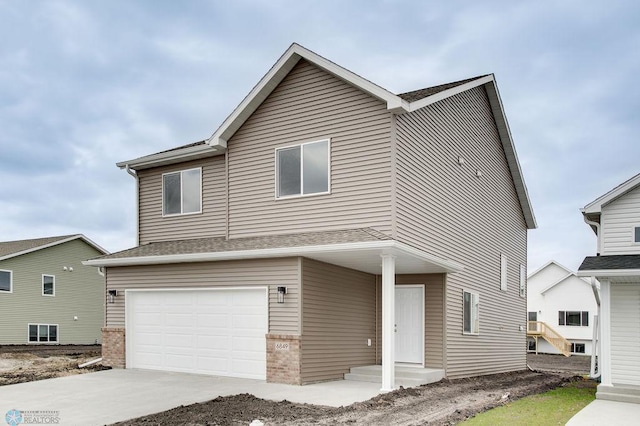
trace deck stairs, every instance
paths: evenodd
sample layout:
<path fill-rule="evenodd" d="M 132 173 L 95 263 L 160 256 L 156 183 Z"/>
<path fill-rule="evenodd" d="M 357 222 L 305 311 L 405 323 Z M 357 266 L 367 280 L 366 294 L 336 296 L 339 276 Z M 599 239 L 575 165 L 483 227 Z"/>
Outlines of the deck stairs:
<path fill-rule="evenodd" d="M 543 321 L 528 321 L 527 332 L 527 336 L 536 339 L 536 348 L 538 347 L 537 340 L 541 337 L 547 341 L 556 348 L 564 355 L 568 358 L 571 354 L 571 343 L 559 333 Z"/>

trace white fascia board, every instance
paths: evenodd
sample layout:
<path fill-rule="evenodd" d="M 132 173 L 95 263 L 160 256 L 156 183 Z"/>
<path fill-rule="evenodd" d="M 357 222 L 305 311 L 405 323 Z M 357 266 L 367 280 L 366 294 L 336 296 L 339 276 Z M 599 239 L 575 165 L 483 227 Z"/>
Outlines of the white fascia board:
<path fill-rule="evenodd" d="M 440 101 L 460 93 L 485 84 L 494 80 L 493 74 L 491 74 L 451 88 L 419 100 L 409 103 L 408 113 Z"/>
<path fill-rule="evenodd" d="M 128 166 L 132 169 L 137 170 L 191 160 L 224 154 L 227 145 L 212 146 L 207 144 L 203 144 L 185 148 L 173 150 L 141 157 L 131 160 L 115 163 L 119 168 L 123 169 Z"/>
<path fill-rule="evenodd" d="M 402 243 L 392 240 L 335 244 L 327 245 L 294 247 L 233 251 L 151 256 L 110 259 L 96 259 L 84 261 L 83 264 L 89 266 L 102 266 L 106 267 L 162 264 L 173 263 L 199 262 L 281 257 L 302 256 L 323 253 L 374 250 L 388 251 L 392 254 L 402 254 L 411 256 L 441 267 L 449 272 L 460 272 L 464 267 L 456 262 L 442 259 Z"/>
<path fill-rule="evenodd" d="M 526 185 L 524 181 L 523 175 L 517 155 L 510 130 L 496 83 L 492 74 L 491 78 L 485 86 L 491 106 L 499 135 L 501 140 L 512 178 L 528 229 L 533 229 L 537 228 L 537 224 Z"/>
<path fill-rule="evenodd" d="M 294 43 L 285 52 L 213 134 L 206 142 L 211 145 L 225 144 L 259 106 L 289 73 L 301 58 L 308 61 L 352 85 L 385 102 L 389 111 L 405 111 L 409 104 L 396 95 L 313 52 L 299 45 Z"/>
<path fill-rule="evenodd" d="M 549 290 L 574 275 L 573 273 L 570 273 L 548 286 L 539 293 L 543 294 L 545 293 Z"/>
<path fill-rule="evenodd" d="M 78 239 L 81 239 L 96 249 L 104 254 L 109 254 L 109 252 L 83 235 L 81 234 L 77 234 L 64 239 L 62 239 L 46 244 L 18 252 L 13 253 L 0 257 L 0 261 L 23 255 L 58 245 Z"/>
<path fill-rule="evenodd" d="M 542 266 L 537 269 L 529 274 L 526 279 L 529 279 L 543 270 L 552 264 L 554 264 L 559 267 L 563 269 L 569 274 L 573 274 L 573 271 L 554 260 L 550 260 Z"/>
<path fill-rule="evenodd" d="M 581 211 L 584 214 L 601 213 L 602 207 L 607 204 L 608 204 L 632 190 L 640 184 L 640 174 L 638 174 L 619 185 L 585 206 Z"/>
<path fill-rule="evenodd" d="M 610 270 L 585 270 L 577 272 L 577 276 L 582 277 L 617 277 L 636 276 L 640 276 L 640 269 L 612 269 Z"/>

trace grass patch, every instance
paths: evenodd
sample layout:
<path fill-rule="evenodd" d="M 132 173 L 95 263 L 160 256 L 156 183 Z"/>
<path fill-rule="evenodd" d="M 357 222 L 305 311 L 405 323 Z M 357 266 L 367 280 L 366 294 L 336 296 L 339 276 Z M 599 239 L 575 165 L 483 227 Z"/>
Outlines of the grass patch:
<path fill-rule="evenodd" d="M 521 425 L 563 425 L 579 411 L 595 399 L 597 383 L 591 380 L 578 380 L 566 384 L 560 387 L 542 394 L 529 396 L 482 413 L 461 423 L 468 426 L 481 425 L 510 425 L 514 426 Z"/>

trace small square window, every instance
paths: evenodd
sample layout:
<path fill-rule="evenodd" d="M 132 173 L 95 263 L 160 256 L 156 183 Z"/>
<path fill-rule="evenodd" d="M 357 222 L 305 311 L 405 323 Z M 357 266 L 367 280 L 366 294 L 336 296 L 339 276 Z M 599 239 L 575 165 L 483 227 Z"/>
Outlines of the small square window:
<path fill-rule="evenodd" d="M 585 344 L 583 343 L 571 343 L 571 353 L 579 353 L 584 354 L 585 352 Z"/>
<path fill-rule="evenodd" d="M 47 296 L 55 296 L 55 277 L 51 275 L 42 275 L 42 295 Z"/>
<path fill-rule="evenodd" d="M 12 291 L 12 271 L 6 270 L 0 270 L 0 293 L 3 292 L 11 293 Z"/>
<path fill-rule="evenodd" d="M 200 213 L 202 209 L 201 202 L 201 184 L 202 168 L 195 168 L 187 170 L 163 174 L 162 178 L 163 182 L 163 215 L 165 216 L 195 213 Z"/>
<path fill-rule="evenodd" d="M 329 140 L 316 141 L 289 147 L 276 149 L 276 198 L 328 193 L 329 189 Z"/>
<path fill-rule="evenodd" d="M 535 339 L 531 339 L 527 341 L 527 350 L 531 352 L 535 352 L 537 350 L 536 346 L 536 342 Z"/>

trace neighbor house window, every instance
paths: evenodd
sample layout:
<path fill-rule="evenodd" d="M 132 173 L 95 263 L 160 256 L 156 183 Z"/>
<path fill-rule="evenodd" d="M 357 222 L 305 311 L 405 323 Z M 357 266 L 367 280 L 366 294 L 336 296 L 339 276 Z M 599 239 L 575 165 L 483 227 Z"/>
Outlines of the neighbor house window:
<path fill-rule="evenodd" d="M 585 344 L 583 343 L 571 343 L 571 353 L 580 353 L 584 354 L 585 352 Z"/>
<path fill-rule="evenodd" d="M 479 334 L 479 294 L 465 291 L 463 293 L 463 334 Z"/>
<path fill-rule="evenodd" d="M 58 343 L 58 325 L 42 324 L 28 324 L 28 341 L 31 343 L 45 343 L 49 342 Z"/>
<path fill-rule="evenodd" d="M 501 290 L 506 292 L 507 290 L 507 256 L 503 254 L 501 254 L 500 259 L 500 286 Z"/>
<path fill-rule="evenodd" d="M 531 340 L 527 340 L 527 350 L 533 352 L 534 352 L 538 349 L 536 347 L 536 343 L 535 339 L 529 339 Z"/>
<path fill-rule="evenodd" d="M 0 292 L 6 292 L 11 293 L 12 291 L 12 271 L 6 270 L 0 270 Z"/>
<path fill-rule="evenodd" d="M 306 195 L 328 193 L 329 189 L 329 140 L 316 141 L 288 147 L 276 149 L 276 198 Z"/>
<path fill-rule="evenodd" d="M 201 182 L 202 168 L 195 168 L 187 170 L 163 174 L 162 176 L 163 184 L 163 216 L 193 213 L 201 213 Z"/>
<path fill-rule="evenodd" d="M 559 318 L 559 325 L 566 326 L 589 326 L 589 311 L 559 311 L 558 320 Z"/>
<path fill-rule="evenodd" d="M 634 242 L 636 243 L 640 243 L 640 226 L 635 226 L 634 229 Z"/>
<path fill-rule="evenodd" d="M 524 265 L 520 265 L 519 287 L 519 296 L 523 298 L 525 297 L 526 293 L 526 268 Z"/>
<path fill-rule="evenodd" d="M 44 275 L 43 273 L 42 278 L 42 295 L 49 296 L 54 296 L 55 294 L 55 277 L 51 275 Z"/>

